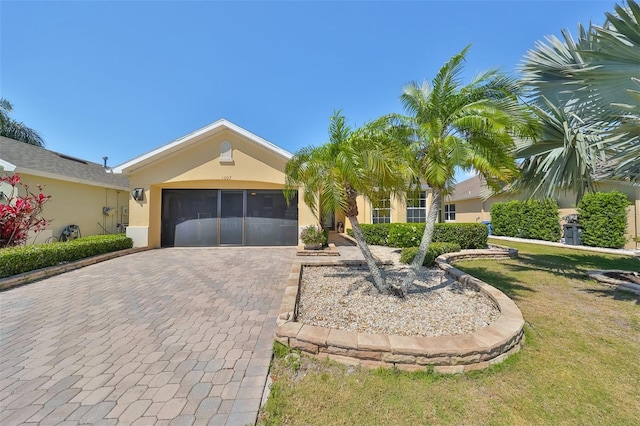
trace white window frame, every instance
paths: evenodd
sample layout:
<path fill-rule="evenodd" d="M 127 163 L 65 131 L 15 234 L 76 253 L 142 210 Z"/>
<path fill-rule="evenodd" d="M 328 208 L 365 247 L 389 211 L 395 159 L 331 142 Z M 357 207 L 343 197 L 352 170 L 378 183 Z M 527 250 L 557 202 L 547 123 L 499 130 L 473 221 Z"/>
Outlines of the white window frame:
<path fill-rule="evenodd" d="M 407 197 L 407 223 L 425 223 L 427 215 L 427 199 L 428 195 L 426 190 L 421 189 L 413 191 L 409 194 L 412 198 Z M 424 214 L 424 220 L 420 221 L 416 221 L 410 220 L 410 211 L 419 211 L 422 210 Z M 416 194 L 418 194 L 418 207 L 411 206 L 409 205 L 411 200 L 416 200 L 412 197 Z"/>
<path fill-rule="evenodd" d="M 456 220 L 456 207 L 455 203 L 448 203 L 450 204 L 445 204 L 444 209 L 444 218 L 445 222 L 455 222 Z"/>
<path fill-rule="evenodd" d="M 372 200 L 371 204 L 371 224 L 382 223 L 391 223 L 391 198 L 389 194 L 389 197 L 380 199 L 379 202 L 382 205 L 377 208 Z M 389 214 L 386 216 L 379 216 L 379 213 L 383 211 L 388 211 Z M 380 218 L 385 218 L 385 221 L 380 221 Z"/>
<path fill-rule="evenodd" d="M 233 163 L 233 148 L 231 142 L 227 141 L 223 141 L 221 144 L 220 151 L 220 163 Z"/>

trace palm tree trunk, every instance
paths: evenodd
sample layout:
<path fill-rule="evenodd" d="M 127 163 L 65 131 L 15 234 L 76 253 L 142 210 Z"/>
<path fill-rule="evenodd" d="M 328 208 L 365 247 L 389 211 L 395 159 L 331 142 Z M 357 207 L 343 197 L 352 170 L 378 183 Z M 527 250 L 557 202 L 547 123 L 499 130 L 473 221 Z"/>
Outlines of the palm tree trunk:
<path fill-rule="evenodd" d="M 374 285 L 380 294 L 390 294 L 390 289 L 382 276 L 380 269 L 373 256 L 367 244 L 358 220 L 356 216 L 346 216 L 349 218 L 356 240 L 370 271 L 373 278 Z"/>
<path fill-rule="evenodd" d="M 401 286 L 401 291 L 404 297 L 408 292 L 409 288 L 413 283 L 418 273 L 424 262 L 429 246 L 432 242 L 435 226 L 440 205 L 440 191 L 434 189 L 432 192 L 432 198 L 423 235 L 418 250 L 407 275 L 404 279 Z"/>

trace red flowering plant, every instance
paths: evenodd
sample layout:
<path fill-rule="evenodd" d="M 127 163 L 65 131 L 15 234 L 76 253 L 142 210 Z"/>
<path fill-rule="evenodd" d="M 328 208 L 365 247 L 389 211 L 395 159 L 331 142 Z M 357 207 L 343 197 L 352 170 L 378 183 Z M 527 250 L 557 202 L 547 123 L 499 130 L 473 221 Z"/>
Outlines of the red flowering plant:
<path fill-rule="evenodd" d="M 20 182 L 20 177 L 17 173 L 12 176 L 0 176 L 0 183 L 5 183 L 13 187 L 5 203 L 0 203 L 0 248 L 15 246 L 21 245 L 25 243 L 28 237 L 29 231 L 39 232 L 45 229 L 49 222 L 41 216 L 44 204 L 52 197 L 43 194 L 41 185 L 37 185 L 38 191 L 37 193 L 30 190 L 29 186 Z M 19 188 L 23 188 L 24 196 L 19 195 Z"/>

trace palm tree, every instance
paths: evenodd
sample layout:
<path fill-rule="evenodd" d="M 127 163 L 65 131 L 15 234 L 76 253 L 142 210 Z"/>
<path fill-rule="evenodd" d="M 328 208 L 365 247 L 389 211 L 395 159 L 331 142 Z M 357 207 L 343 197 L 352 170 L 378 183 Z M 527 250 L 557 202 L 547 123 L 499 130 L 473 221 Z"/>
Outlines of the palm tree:
<path fill-rule="evenodd" d="M 596 27 L 596 48 L 585 53 L 590 62 L 590 67 L 582 72 L 587 85 L 600 94 L 602 108 L 610 107 L 615 112 L 606 123 L 605 127 L 613 128 L 610 137 L 605 139 L 604 144 L 610 155 L 609 165 L 611 170 L 607 177 L 640 183 L 640 153 L 637 147 L 640 142 L 640 4 L 633 0 L 627 0 L 627 7 L 615 5 L 615 13 L 606 13 L 606 24 Z"/>
<path fill-rule="evenodd" d="M 416 160 L 420 181 L 427 184 L 433 192 L 424 233 L 411 269 L 402 284 L 402 291 L 406 294 L 422 264 L 431 241 L 442 197 L 450 191 L 457 167 L 467 170 L 474 169 L 482 175 L 490 187 L 497 188 L 503 183 L 511 181 L 518 172 L 513 156 L 514 136 L 530 136 L 534 131 L 534 122 L 517 100 L 521 92 L 517 81 L 493 70 L 479 74 L 468 85 L 463 85 L 460 77 L 462 72 L 466 54 L 470 47 L 468 46 L 444 65 L 430 84 L 413 82 L 406 86 L 400 98 L 402 104 L 410 116 L 398 119 L 414 130 L 409 142 Z"/>
<path fill-rule="evenodd" d="M 528 52 L 523 65 L 523 83 L 532 89 L 532 99 L 545 130 L 544 137 L 534 142 L 520 144 L 516 156 L 525 158 L 525 171 L 517 186 L 530 194 L 556 195 L 560 191 L 569 189 L 575 192 L 578 202 L 584 193 L 596 190 L 598 179 L 609 178 L 640 181 L 640 155 L 636 147 L 640 141 L 640 93 L 638 89 L 640 81 L 640 6 L 634 0 L 628 0 L 627 7 L 615 5 L 615 13 L 607 13 L 607 22 L 602 26 L 591 25 L 587 30 L 579 25 L 576 39 L 567 31 L 563 30 L 563 40 L 555 37 L 547 37 L 545 42 L 537 42 L 534 50 Z"/>
<path fill-rule="evenodd" d="M 516 158 L 523 158 L 520 175 L 510 188 L 530 198 L 556 198 L 560 192 L 572 192 L 576 194 L 576 204 L 586 192 L 595 192 L 597 188 L 597 174 L 606 162 L 605 150 L 600 148 L 606 136 L 602 130 L 587 123 L 574 108 L 555 105 L 545 97 L 541 97 L 542 106 L 535 104 L 531 107 L 542 126 L 541 134 L 535 139 L 523 139 L 516 142 Z"/>
<path fill-rule="evenodd" d="M 303 189 L 303 199 L 317 217 L 340 210 L 350 221 L 356 240 L 370 270 L 375 288 L 382 294 L 397 294 L 397 290 L 386 282 L 366 242 L 358 220 L 357 196 L 363 195 L 375 200 L 379 193 L 386 191 L 403 194 L 407 188 L 407 184 L 413 177 L 413 173 L 407 162 L 406 147 L 396 143 L 385 130 L 383 121 L 379 120 L 368 124 L 359 129 L 353 130 L 346 125 L 345 118 L 338 110 L 330 119 L 329 141 L 322 146 L 301 148 L 285 166 L 286 182 L 285 196 L 290 199 L 298 188 Z"/>
<path fill-rule="evenodd" d="M 43 138 L 34 130 L 23 124 L 25 123 L 18 122 L 9 117 L 9 113 L 13 110 L 11 103 L 4 98 L 0 98 L 0 135 L 9 138 L 32 145 L 40 147 L 44 147 L 45 144 Z"/>

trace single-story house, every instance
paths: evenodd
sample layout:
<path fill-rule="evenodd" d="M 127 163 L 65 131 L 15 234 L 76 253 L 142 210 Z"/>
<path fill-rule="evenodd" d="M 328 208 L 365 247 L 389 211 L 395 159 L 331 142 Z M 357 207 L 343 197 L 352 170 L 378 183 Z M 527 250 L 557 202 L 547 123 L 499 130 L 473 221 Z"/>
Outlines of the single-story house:
<path fill-rule="evenodd" d="M 115 167 L 113 171 L 128 176 L 131 192 L 127 233 L 134 241 L 134 245 L 156 247 L 189 246 L 246 245 L 252 246 L 298 245 L 300 230 L 305 226 L 318 224 L 319 220 L 303 202 L 302 187 L 294 199 L 288 203 L 283 194 L 285 183 L 285 166 L 292 156 L 289 152 L 226 120 L 222 119 Z M 416 199 L 410 200 L 411 207 L 393 197 L 376 207 L 362 197 L 359 201 L 360 221 L 366 223 L 417 221 L 426 218 L 427 190 L 417 192 Z M 349 226 L 341 214 L 321 218 L 322 225 L 333 230 Z"/>
<path fill-rule="evenodd" d="M 57 241 L 68 227 L 75 233 L 70 238 L 79 235 L 84 236 L 123 232 L 128 223 L 129 189 L 128 177 L 119 174 L 115 174 L 103 165 L 59 153 L 0 136 L 0 173 L 6 175 L 20 174 L 22 183 L 28 185 L 34 191 L 39 184 L 43 187 L 43 193 L 52 197 L 45 205 L 42 216 L 51 222 L 45 230 L 31 238 L 27 243 L 41 243 L 51 241 Z M 10 185 L 2 184 L 0 202 L 5 202 L 14 195 Z"/>
<path fill-rule="evenodd" d="M 486 187 L 480 175 L 458 183 L 451 194 L 443 200 L 443 218 L 445 222 L 479 222 L 491 220 L 490 210 L 493 203 L 508 201 L 519 198 L 512 195 L 495 195 L 483 200 L 482 196 L 486 191 Z M 626 233 L 627 243 L 625 248 L 632 249 L 636 248 L 636 244 L 633 239 L 638 237 L 640 232 L 640 187 L 629 183 L 618 181 L 601 181 L 597 183 L 598 191 L 609 192 L 614 189 L 627 195 L 631 203 L 627 210 L 628 224 Z M 568 215 L 577 213 L 577 207 L 575 201 L 575 194 L 565 193 L 557 198 L 560 216 L 562 218 Z"/>

